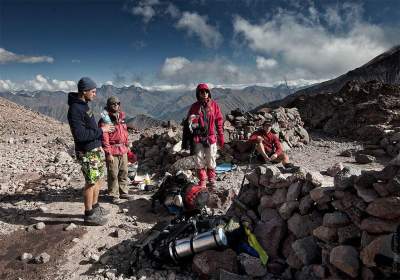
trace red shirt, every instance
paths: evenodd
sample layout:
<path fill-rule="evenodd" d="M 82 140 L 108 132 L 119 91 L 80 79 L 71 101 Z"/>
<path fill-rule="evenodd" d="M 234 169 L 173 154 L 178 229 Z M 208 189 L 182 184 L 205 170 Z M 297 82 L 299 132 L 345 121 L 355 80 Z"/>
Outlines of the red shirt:
<path fill-rule="evenodd" d="M 253 143 L 257 143 L 257 136 L 261 136 L 264 140 L 262 141 L 265 151 L 267 154 L 274 153 L 278 156 L 283 152 L 282 146 L 278 137 L 278 136 L 270 131 L 267 133 L 261 130 L 255 132 L 250 136 L 249 141 Z"/>
<path fill-rule="evenodd" d="M 125 113 L 121 111 L 117 119 L 111 112 L 109 115 L 116 129 L 112 132 L 104 132 L 102 136 L 102 145 L 106 155 L 122 155 L 128 152 L 128 135 L 127 126 L 125 123 Z M 105 124 L 101 118 L 99 122 L 99 127 L 101 127 Z"/>
<path fill-rule="evenodd" d="M 223 138 L 223 117 L 220 109 L 218 105 L 214 100 L 210 99 L 207 104 L 207 106 L 205 109 L 207 115 L 208 123 L 208 140 L 210 144 L 215 144 L 217 139 L 216 136 Z M 204 126 L 204 114 L 202 109 L 201 111 L 202 103 L 198 101 L 191 105 L 191 107 L 188 113 L 188 117 L 191 115 L 199 115 L 199 120 L 202 126 Z M 197 143 L 201 142 L 199 136 L 194 136 L 194 142 Z"/>

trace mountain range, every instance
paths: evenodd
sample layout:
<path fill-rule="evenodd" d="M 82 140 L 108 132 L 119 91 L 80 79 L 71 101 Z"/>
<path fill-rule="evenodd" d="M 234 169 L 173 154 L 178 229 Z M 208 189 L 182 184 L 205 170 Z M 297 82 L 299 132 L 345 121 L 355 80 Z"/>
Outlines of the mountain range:
<path fill-rule="evenodd" d="M 109 96 L 116 96 L 120 99 L 123 109 L 129 117 L 145 115 L 141 120 L 149 120 L 151 124 L 150 118 L 161 120 L 181 120 L 186 114 L 191 104 L 196 101 L 194 91 L 152 91 L 133 86 L 120 88 L 109 85 L 104 85 L 97 89 L 97 94 L 96 98 L 90 106 L 99 115 L 103 108 Z M 217 100 L 224 114 L 228 113 L 232 110 L 238 108 L 247 111 L 262 103 L 268 102 L 283 98 L 289 94 L 289 90 L 286 86 L 270 87 L 251 86 L 243 89 L 231 89 L 215 88 L 211 89 L 212 97 Z M 0 96 L 39 112 L 64 122 L 67 122 L 67 109 L 68 111 L 67 99 L 68 93 L 60 91 L 53 92 L 47 91 L 37 91 L 33 92 L 23 91 L 17 92 L 0 92 Z"/>

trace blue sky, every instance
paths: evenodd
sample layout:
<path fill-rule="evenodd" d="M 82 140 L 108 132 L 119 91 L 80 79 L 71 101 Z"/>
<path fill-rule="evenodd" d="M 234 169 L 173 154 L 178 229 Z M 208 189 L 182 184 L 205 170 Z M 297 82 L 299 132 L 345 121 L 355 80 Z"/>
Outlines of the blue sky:
<path fill-rule="evenodd" d="M 290 84 L 297 85 L 321 81 L 335 77 L 363 64 L 393 46 L 399 44 L 400 10 L 400 1 L 394 0 L 349 1 L 275 0 L 183 0 L 176 1 L 148 0 L 133 1 L 116 0 L 0 0 L 0 90 L 74 90 L 78 79 L 82 76 L 90 76 L 100 85 L 105 83 L 120 86 L 133 84 L 147 88 L 166 89 L 180 89 L 191 88 L 199 82 L 207 82 L 215 86 L 238 87 L 255 84 L 264 85 L 275 85 L 286 79 Z"/>

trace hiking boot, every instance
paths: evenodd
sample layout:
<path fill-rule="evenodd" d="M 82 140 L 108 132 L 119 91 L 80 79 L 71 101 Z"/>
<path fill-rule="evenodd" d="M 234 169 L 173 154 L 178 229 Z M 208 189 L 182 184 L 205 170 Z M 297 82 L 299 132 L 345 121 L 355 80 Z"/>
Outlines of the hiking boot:
<path fill-rule="evenodd" d="M 95 213 L 100 215 L 101 216 L 105 216 L 110 214 L 110 211 L 105 208 L 101 206 L 97 206 L 99 207 L 93 208 L 94 212 Z"/>
<path fill-rule="evenodd" d="M 93 213 L 92 215 L 85 215 L 84 218 L 84 224 L 88 226 L 101 226 L 106 224 L 107 223 L 107 219 L 106 218 L 101 216 L 97 213 Z"/>
<path fill-rule="evenodd" d="M 209 181 L 207 184 L 207 189 L 210 191 L 215 191 L 216 189 L 216 185 L 217 187 L 216 181 Z"/>
<path fill-rule="evenodd" d="M 296 172 L 301 168 L 297 166 L 296 166 L 291 163 L 288 163 L 283 165 L 285 169 L 285 172 L 292 173 Z"/>
<path fill-rule="evenodd" d="M 109 201 L 113 204 L 119 204 L 123 202 L 123 200 L 118 197 L 111 197 L 110 200 L 112 201 Z"/>
<path fill-rule="evenodd" d="M 134 197 L 133 195 L 129 194 L 121 194 L 120 197 L 122 199 L 132 200 Z"/>

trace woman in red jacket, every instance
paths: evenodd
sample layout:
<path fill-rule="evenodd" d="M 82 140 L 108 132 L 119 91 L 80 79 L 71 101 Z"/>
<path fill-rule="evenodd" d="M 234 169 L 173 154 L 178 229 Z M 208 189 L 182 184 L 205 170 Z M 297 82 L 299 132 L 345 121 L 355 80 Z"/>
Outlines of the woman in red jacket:
<path fill-rule="evenodd" d="M 217 144 L 221 149 L 224 145 L 223 122 L 223 117 L 220 109 L 217 103 L 211 98 L 211 94 L 207 84 L 201 82 L 196 89 L 196 95 L 197 101 L 191 106 L 187 116 L 190 129 L 192 133 L 195 146 L 194 151 L 197 171 L 200 185 L 205 186 L 208 179 L 210 189 L 215 188 L 216 182 L 216 175 L 215 170 L 216 166 Z"/>

